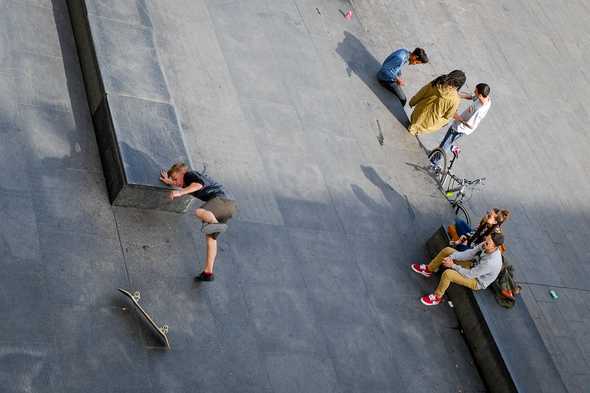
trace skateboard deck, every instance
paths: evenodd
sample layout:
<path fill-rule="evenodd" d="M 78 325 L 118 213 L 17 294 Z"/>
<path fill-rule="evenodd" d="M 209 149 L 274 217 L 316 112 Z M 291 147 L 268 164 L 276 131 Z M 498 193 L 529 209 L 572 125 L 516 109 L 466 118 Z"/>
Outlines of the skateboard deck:
<path fill-rule="evenodd" d="M 152 329 L 156 336 L 158 336 L 165 345 L 167 349 L 170 349 L 170 344 L 167 336 L 168 330 L 168 325 L 164 325 L 160 328 L 156 323 L 151 317 L 142 307 L 139 303 L 141 297 L 139 291 L 132 293 L 124 289 L 119 288 L 118 290 L 132 301 L 132 302 L 148 324 Z"/>

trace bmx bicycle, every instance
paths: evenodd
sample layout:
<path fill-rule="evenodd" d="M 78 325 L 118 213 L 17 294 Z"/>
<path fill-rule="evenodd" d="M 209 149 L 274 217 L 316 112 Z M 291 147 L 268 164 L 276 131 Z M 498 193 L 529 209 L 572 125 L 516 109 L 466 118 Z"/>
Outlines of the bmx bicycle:
<path fill-rule="evenodd" d="M 441 190 L 453 209 L 457 219 L 461 219 L 471 226 L 471 221 L 469 212 L 464 205 L 471 197 L 474 190 L 479 186 L 485 184 L 486 178 L 477 178 L 473 180 L 457 177 L 452 171 L 453 166 L 459 156 L 461 149 L 459 145 L 451 145 L 452 159 L 448 161 L 447 155 L 443 149 L 439 148 L 432 150 L 428 156 L 430 163 L 430 167 Z"/>

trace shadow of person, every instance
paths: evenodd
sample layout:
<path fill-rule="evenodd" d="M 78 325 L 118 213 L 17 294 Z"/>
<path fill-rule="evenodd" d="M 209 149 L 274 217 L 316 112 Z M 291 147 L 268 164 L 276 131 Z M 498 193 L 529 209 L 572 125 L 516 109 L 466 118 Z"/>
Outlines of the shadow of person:
<path fill-rule="evenodd" d="M 399 193 L 383 179 L 378 174 L 373 167 L 367 166 L 361 166 L 361 169 L 368 180 L 380 190 L 388 204 L 381 204 L 372 197 L 364 190 L 356 184 L 351 184 L 351 189 L 356 197 L 367 209 L 380 228 L 387 232 L 396 231 L 404 236 L 409 235 L 413 233 L 413 224 L 416 218 L 415 213 L 409 201 L 406 196 Z"/>
<path fill-rule="evenodd" d="M 352 72 L 358 76 L 373 92 L 395 117 L 405 128 L 409 127 L 410 121 L 398 98 L 379 84 L 376 75 L 382 65 L 367 49 L 363 43 L 352 33 L 344 31 L 344 40 L 337 45 L 336 51 L 345 62 L 348 68 L 346 72 Z"/>
<path fill-rule="evenodd" d="M 385 198 L 393 210 L 398 212 L 403 211 L 408 213 L 407 219 L 414 219 L 414 212 L 406 196 L 399 193 L 379 175 L 373 167 L 369 166 L 361 165 L 361 169 L 366 178 L 373 184 L 380 189 Z"/>

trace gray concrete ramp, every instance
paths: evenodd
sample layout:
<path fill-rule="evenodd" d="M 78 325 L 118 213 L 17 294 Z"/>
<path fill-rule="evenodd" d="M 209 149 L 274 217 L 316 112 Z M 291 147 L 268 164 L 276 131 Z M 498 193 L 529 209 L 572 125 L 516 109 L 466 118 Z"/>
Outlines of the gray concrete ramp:
<path fill-rule="evenodd" d="M 506 229 L 509 252 L 525 288 L 523 298 L 569 392 L 583 392 L 588 383 L 590 354 L 585 335 L 590 319 L 585 243 L 589 229 L 586 174 L 588 138 L 583 131 L 589 117 L 581 93 L 588 90 L 585 16 L 589 11 L 582 0 L 556 6 L 538 2 L 428 2 L 262 1 L 165 0 L 99 1 L 96 8 L 110 24 L 149 25 L 171 103 L 175 106 L 191 160 L 199 170 L 202 165 L 238 199 L 239 213 L 221 239 L 215 282 L 198 284 L 192 280 L 203 264 L 204 243 L 193 215 L 111 206 L 74 38 L 65 0 L 0 0 L 0 251 L 4 274 L 0 278 L 0 382 L 5 392 L 485 392 L 452 310 L 447 305 L 426 309 L 418 303 L 418 297 L 433 290 L 434 283 L 412 274 L 407 264 L 424 259 L 423 243 L 437 226 L 452 219 L 450 209 L 422 168 L 426 163 L 424 151 L 404 129 L 401 108 L 371 78 L 381 60 L 397 47 L 426 46 L 433 63 L 406 70 L 408 97 L 435 76 L 455 68 L 466 70 L 469 90 L 481 79 L 491 84 L 494 106 L 476 134 L 466 139 L 459 169 L 466 176 L 488 176 L 487 191 L 474 195 L 469 205 L 476 216 L 492 206 L 509 207 L 514 214 Z M 143 304 L 157 320 L 169 325 L 172 351 L 162 351 L 116 290 L 120 287 L 142 291 Z M 561 294 L 557 301 L 547 297 L 549 287 Z M 341 14 L 351 8 L 354 16 L 349 22 Z M 442 135 L 421 141 L 430 146 Z"/>

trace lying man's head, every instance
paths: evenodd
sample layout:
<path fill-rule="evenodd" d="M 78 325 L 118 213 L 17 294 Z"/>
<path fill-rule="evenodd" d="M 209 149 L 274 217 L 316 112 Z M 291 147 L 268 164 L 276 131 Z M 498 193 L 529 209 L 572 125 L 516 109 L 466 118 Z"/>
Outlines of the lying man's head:
<path fill-rule="evenodd" d="M 168 176 L 172 179 L 174 185 L 178 187 L 183 187 L 184 183 L 184 175 L 189 169 L 188 165 L 182 162 L 177 162 L 171 166 L 171 167 L 167 172 Z"/>
<path fill-rule="evenodd" d="M 486 253 L 490 253 L 494 252 L 497 248 L 503 244 L 504 244 L 504 236 L 502 233 L 498 232 L 494 232 L 486 237 L 484 243 L 484 250 Z"/>

